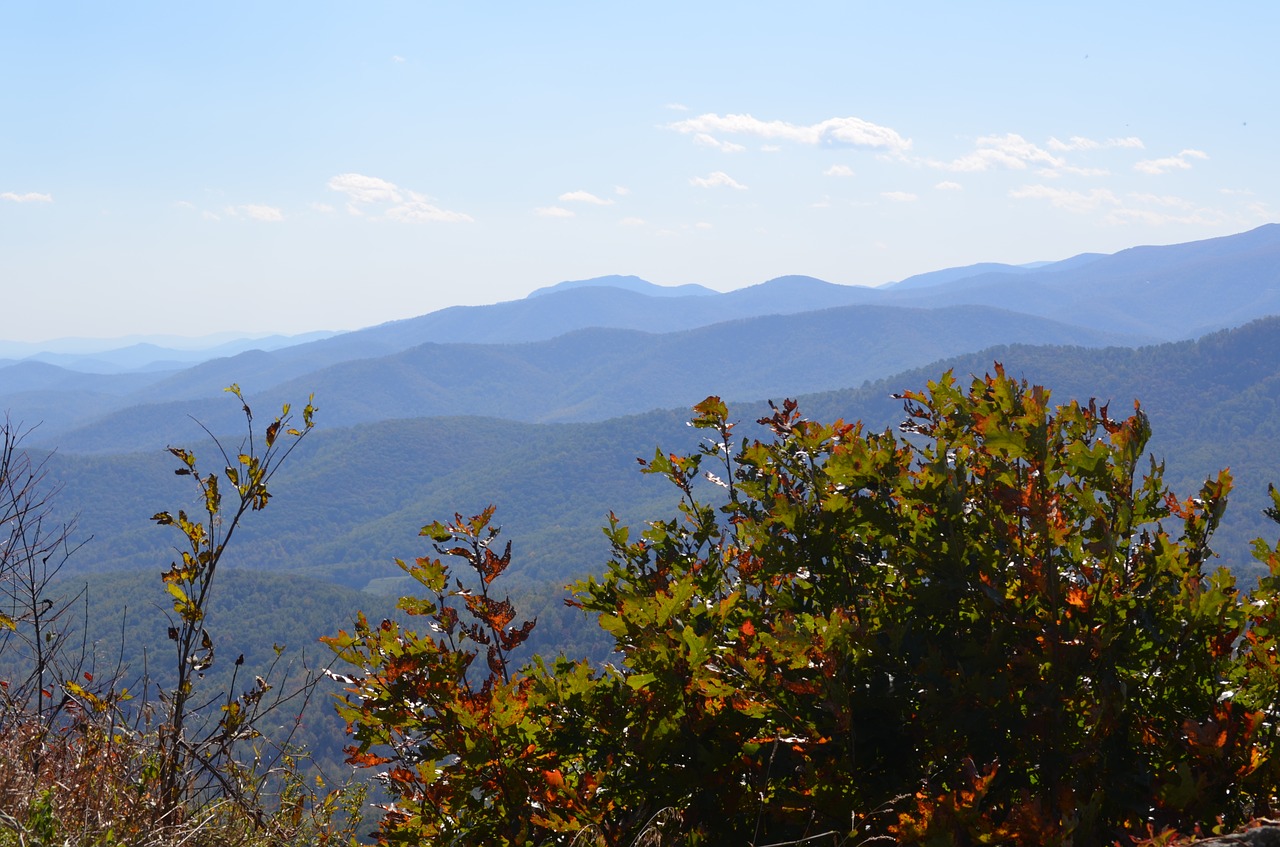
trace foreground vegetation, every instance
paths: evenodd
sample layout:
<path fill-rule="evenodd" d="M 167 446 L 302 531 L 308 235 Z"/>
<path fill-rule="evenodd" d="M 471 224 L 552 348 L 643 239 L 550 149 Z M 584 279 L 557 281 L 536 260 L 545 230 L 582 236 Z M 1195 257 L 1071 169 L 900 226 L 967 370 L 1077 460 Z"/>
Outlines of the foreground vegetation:
<path fill-rule="evenodd" d="M 351 735 L 350 763 L 368 770 L 383 795 L 372 836 L 385 844 L 728 844 L 994 843 L 1086 845 L 1228 830 L 1271 812 L 1280 783 L 1280 547 L 1259 540 L 1252 550 L 1262 577 L 1247 591 L 1213 561 L 1212 543 L 1232 482 L 1224 470 L 1187 498 L 1167 490 L 1161 465 L 1146 456 L 1150 427 L 1141 409 L 1120 418 L 1095 403 L 1052 406 L 1047 390 L 1008 378 L 1000 369 L 965 386 L 948 375 L 902 397 L 909 418 L 898 432 L 807 420 L 792 402 L 769 411 L 763 438 L 741 438 L 717 397 L 698 404 L 691 424 L 706 440 L 692 453 L 655 452 L 642 471 L 675 487 L 679 512 L 634 531 L 615 518 L 605 530 L 612 554 L 603 572 L 572 585 L 570 602 L 597 621 L 613 649 L 611 663 L 527 654 L 534 629 L 497 585 L 514 560 L 490 509 L 424 526 L 425 555 L 399 565 L 418 587 L 386 621 L 362 616 L 328 641 L 341 664 L 330 670 Z M 25 843 L 327 843 L 354 838 L 360 796 L 303 779 L 295 749 L 272 747 L 257 728 L 274 686 L 264 678 L 220 699 L 195 699 L 199 675 L 214 664 L 214 644 L 204 623 L 218 559 L 238 516 L 262 506 L 283 422 L 259 451 L 229 453 L 225 475 L 201 475 L 185 451 L 174 452 L 200 489 L 206 520 L 161 513 L 158 522 L 179 527 L 186 549 L 165 577 L 174 613 L 170 634 L 186 674 L 148 710 L 126 709 L 125 691 L 76 666 L 45 663 L 4 706 L 3 772 L 23 781 L 0 786 L 0 813 Z M 31 633 L 45 611 L 38 590 L 0 621 L 12 634 Z M 217 488 L 230 484 L 235 508 L 223 510 Z M 217 705 L 215 720 L 199 721 L 200 703 Z M 1273 490 L 1270 516 L 1280 522 L 1280 496 Z M 25 586 L 20 567 L 4 577 Z"/>
<path fill-rule="evenodd" d="M 1259 541 L 1254 552 L 1269 574 L 1248 594 L 1212 562 L 1211 537 L 1224 511 L 1231 478 L 1224 470 L 1188 499 L 1166 490 L 1161 466 L 1144 456 L 1150 427 L 1141 411 L 1120 419 L 1094 404 L 1050 407 L 1048 391 L 997 373 L 963 389 L 949 376 L 905 397 L 909 418 L 902 435 L 808 421 L 789 403 L 765 420 L 771 439 L 736 442 L 724 404 L 710 397 L 691 422 L 709 438 L 693 455 L 656 453 L 643 469 L 672 482 L 683 498 L 678 516 L 652 522 L 638 536 L 616 522 L 607 529 L 614 553 L 605 574 L 575 584 L 573 598 L 613 636 L 618 663 L 602 667 L 570 660 L 511 662 L 530 627 L 490 586 L 510 564 L 510 546 L 498 548 L 491 512 L 425 527 L 435 552 L 403 567 L 424 589 L 400 605 L 426 627 L 365 620 L 330 642 L 351 667 L 341 711 L 354 728 L 353 762 L 376 768 L 395 802 L 386 806 L 378 837 L 384 843 L 532 844 L 565 841 L 627 845 L 650 821 L 676 819 L 681 839 L 706 844 L 853 843 L 878 835 L 904 843 L 1102 844 L 1119 839 L 1233 827 L 1270 810 L 1280 775 L 1277 742 L 1280 551 Z M 479 581 L 469 589 L 455 579 L 448 562 L 463 562 Z"/>
<path fill-rule="evenodd" d="M 173 613 L 163 613 L 172 654 L 150 657 L 168 670 L 153 672 L 146 660 L 139 675 L 125 665 L 123 641 L 112 663 L 81 635 L 75 617 L 85 597 L 60 594 L 57 573 L 73 551 L 70 527 L 51 521 L 45 468 L 20 450 L 21 434 L 6 424 L 0 432 L 0 707 L 0 844 L 261 845 L 347 843 L 358 820 L 362 792 L 354 786 L 330 787 L 302 766 L 307 753 L 293 741 L 297 726 L 320 676 L 306 672 L 291 680 L 278 663 L 283 647 L 256 673 L 245 667 L 245 655 L 226 662 L 222 685 L 211 685 L 204 677 L 214 667 L 217 642 L 208 625 L 214 582 L 228 545 L 246 514 L 266 508 L 272 476 L 313 426 L 313 408 L 308 402 L 298 428 L 291 427 L 290 408 L 258 431 L 237 386 L 231 387 L 246 416 L 247 436 L 236 451 L 219 450 L 223 473 L 200 473 L 193 453 L 178 447 L 168 451 L 180 462 L 175 474 L 192 482 L 195 496 L 185 508 L 157 513 L 152 520 L 180 533 L 177 556 L 161 579 Z M 299 718 L 269 733 L 267 728 L 291 713 Z"/>

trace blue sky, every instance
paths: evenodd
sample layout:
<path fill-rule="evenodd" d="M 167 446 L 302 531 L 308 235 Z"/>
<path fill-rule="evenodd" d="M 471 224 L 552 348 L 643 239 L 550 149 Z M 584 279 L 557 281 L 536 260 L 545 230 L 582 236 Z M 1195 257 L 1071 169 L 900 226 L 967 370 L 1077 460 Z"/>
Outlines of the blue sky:
<path fill-rule="evenodd" d="M 25 3 L 0 1 L 0 278 L 6 339 L 349 329 L 457 305 L 512 299 L 557 281 L 623 272 L 664 284 L 699 283 L 725 291 L 794 272 L 845 284 L 879 284 L 929 270 L 981 261 L 1026 262 L 1231 234 L 1280 217 L 1280 111 L 1276 107 L 1280 5 L 1269 3 L 663 3 Z"/>

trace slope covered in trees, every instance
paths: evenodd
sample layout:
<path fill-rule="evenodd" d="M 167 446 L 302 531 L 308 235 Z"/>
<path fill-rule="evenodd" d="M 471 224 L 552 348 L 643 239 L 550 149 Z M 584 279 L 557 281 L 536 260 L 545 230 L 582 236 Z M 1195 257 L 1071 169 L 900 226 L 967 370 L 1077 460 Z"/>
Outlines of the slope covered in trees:
<path fill-rule="evenodd" d="M 386 422 L 317 432 L 291 470 L 299 485 L 278 493 L 290 509 L 267 514 L 247 531 L 254 542 L 241 551 L 240 566 L 295 571 L 361 588 L 374 579 L 397 577 L 390 561 L 412 541 L 414 529 L 424 515 L 476 512 L 491 502 L 501 504 L 497 520 L 529 549 L 510 575 L 523 582 L 561 584 L 594 568 L 606 551 L 599 529 L 611 507 L 628 522 L 659 511 L 669 495 L 651 480 L 636 479 L 629 469 L 656 444 L 675 451 L 691 449 L 697 439 L 677 409 L 588 424 L 536 425 L 475 418 L 436 418 Z M 1270 319 L 1196 340 L 1137 349 L 1005 346 L 951 359 L 858 388 L 802 397 L 803 407 L 818 419 L 860 419 L 875 430 L 898 425 L 903 411 L 889 394 L 919 387 L 947 367 L 959 374 L 984 374 L 997 359 L 1014 375 L 1056 388 L 1059 399 L 1097 397 L 1115 409 L 1128 408 L 1140 397 L 1157 433 L 1150 446 L 1176 487 L 1193 487 L 1219 468 L 1230 467 L 1238 480 L 1231 511 L 1220 535 L 1231 540 L 1223 559 L 1233 567 L 1248 567 L 1244 543 L 1262 530 L 1266 486 L 1280 448 L 1280 319 Z M 152 566 L 167 550 L 145 522 L 155 507 L 142 493 L 166 489 L 163 453 L 87 457 L 61 451 L 50 458 L 50 468 L 65 488 L 59 502 L 95 540 L 71 568 L 113 570 Z M 758 402 L 730 404 L 746 428 L 766 407 Z"/>

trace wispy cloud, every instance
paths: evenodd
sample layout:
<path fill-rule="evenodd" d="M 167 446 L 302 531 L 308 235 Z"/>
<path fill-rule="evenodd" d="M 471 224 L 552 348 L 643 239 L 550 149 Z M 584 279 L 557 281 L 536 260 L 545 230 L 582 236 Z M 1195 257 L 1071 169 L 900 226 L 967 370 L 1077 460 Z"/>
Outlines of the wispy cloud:
<path fill-rule="evenodd" d="M 1110 170 L 1103 168 L 1092 168 L 1072 165 L 1064 163 L 1058 166 L 1042 168 L 1037 173 L 1043 177 L 1056 179 L 1066 175 L 1097 177 L 1110 175 Z"/>
<path fill-rule="evenodd" d="M 192 212 L 198 212 L 203 220 L 210 221 L 221 221 L 224 216 L 230 218 L 245 218 L 262 222 L 274 223 L 282 221 L 286 218 L 281 208 L 262 204 L 231 204 L 222 206 L 216 211 L 201 208 L 191 201 L 179 200 L 174 203 L 174 207 Z"/>
<path fill-rule="evenodd" d="M 835 117 L 813 124 L 803 125 L 777 120 L 765 121 L 748 114 L 736 115 L 721 115 L 709 113 L 670 124 L 669 128 L 681 133 L 694 135 L 695 140 L 706 137 L 713 140 L 719 135 L 748 135 L 772 141 L 786 141 L 809 145 L 848 146 L 881 150 L 901 154 L 910 148 L 912 142 L 892 129 L 855 117 Z"/>
<path fill-rule="evenodd" d="M 1127 148 L 1144 149 L 1145 145 L 1138 137 L 1112 138 L 1101 142 L 1080 136 L 1072 136 L 1068 142 L 1063 142 L 1052 136 L 1046 145 L 1051 149 L 1060 152 L 1082 151 L 1109 148 Z"/>
<path fill-rule="evenodd" d="M 721 171 L 717 171 L 710 174 L 706 177 L 695 177 L 690 179 L 691 184 L 702 188 L 728 187 L 739 190 L 746 190 L 748 187 L 740 183 L 735 180 L 727 174 Z"/>
<path fill-rule="evenodd" d="M 631 192 L 629 188 L 620 185 L 616 185 L 614 188 L 614 193 L 619 196 L 625 196 L 630 195 Z"/>
<path fill-rule="evenodd" d="M 694 137 L 694 142 L 700 145 L 714 148 L 726 152 L 733 153 L 745 151 L 746 147 L 737 143 L 726 141 L 722 141 L 706 133 L 697 133 Z"/>
<path fill-rule="evenodd" d="M 397 54 L 391 56 L 391 61 L 394 63 L 403 63 L 407 60 L 404 57 Z"/>
<path fill-rule="evenodd" d="M 1127 225 L 1133 223 L 1140 223 L 1152 226 L 1158 226 L 1170 224 L 1219 225 L 1228 222 L 1228 216 L 1219 210 L 1200 208 L 1181 213 L 1175 213 L 1157 209 L 1138 208 L 1125 206 L 1110 211 L 1102 218 L 1102 223 L 1112 225 Z"/>
<path fill-rule="evenodd" d="M 244 204 L 233 208 L 232 214 L 239 213 L 254 220 L 266 222 L 278 222 L 284 220 L 284 216 L 282 210 L 276 207 L 258 204 Z"/>
<path fill-rule="evenodd" d="M 918 195 L 909 192 L 899 191 L 892 191 L 888 192 L 882 192 L 880 196 L 888 200 L 895 202 L 912 202 L 918 200 Z"/>
<path fill-rule="evenodd" d="M 1016 170 L 1024 170 L 1032 164 L 1039 164 L 1057 168 L 1065 166 L 1066 161 L 1017 134 L 1010 133 L 1000 136 L 994 135 L 977 138 L 975 152 L 949 161 L 925 160 L 925 164 L 939 169 L 957 172 L 979 172 L 998 167 Z"/>
<path fill-rule="evenodd" d="M 4 192 L 0 194 L 0 199 L 21 203 L 35 202 L 52 203 L 53 199 L 51 194 L 47 194 L 32 192 L 22 193 L 8 192 Z"/>
<path fill-rule="evenodd" d="M 378 213 L 371 216 L 404 223 L 471 222 L 475 219 L 464 213 L 442 209 L 432 203 L 430 198 L 416 191 L 405 189 L 383 179 L 354 173 L 336 175 L 328 181 L 328 187 L 347 196 L 347 211 L 353 215 L 364 216 L 369 210 Z"/>
<path fill-rule="evenodd" d="M 619 226 L 638 227 L 645 226 L 647 222 L 643 219 L 638 217 L 627 217 L 619 221 Z"/>
<path fill-rule="evenodd" d="M 558 199 L 563 202 L 578 202 L 599 205 L 612 205 L 615 201 L 611 199 L 602 198 L 583 190 L 578 190 L 561 194 Z"/>
<path fill-rule="evenodd" d="M 1038 184 L 1024 186 L 1010 191 L 1009 196 L 1015 199 L 1046 199 L 1052 206 L 1074 212 L 1081 213 L 1092 211 L 1102 206 L 1120 206 L 1120 200 L 1112 191 L 1104 189 L 1093 189 L 1088 192 L 1081 192 Z"/>
<path fill-rule="evenodd" d="M 1173 170 L 1183 170 L 1192 168 L 1191 159 L 1209 159 L 1208 155 L 1203 151 L 1192 149 L 1186 149 L 1174 156 L 1140 161 L 1134 164 L 1134 169 L 1140 172 L 1153 175 L 1163 174 Z"/>
<path fill-rule="evenodd" d="M 689 107 L 683 104 L 677 103 L 669 103 L 664 106 L 666 110 L 685 112 L 690 111 Z"/>
<path fill-rule="evenodd" d="M 846 165 L 833 165 L 823 172 L 825 176 L 846 177 L 852 177 L 855 175 L 853 169 Z"/>
<path fill-rule="evenodd" d="M 361 204 L 369 204 L 381 202 L 400 202 L 401 197 L 395 185 L 379 178 L 352 173 L 346 173 L 331 178 L 328 184 L 329 188 L 346 194 L 351 202 Z"/>
<path fill-rule="evenodd" d="M 1018 199 L 1039 199 L 1048 201 L 1052 206 L 1077 214 L 1101 213 L 1098 222 L 1107 225 L 1127 225 L 1137 223 L 1154 226 L 1173 224 L 1217 225 L 1225 223 L 1229 217 L 1220 210 L 1204 207 L 1184 198 L 1174 196 L 1132 192 L 1122 196 L 1105 189 L 1093 189 L 1088 192 L 1073 191 L 1042 185 L 1027 185 L 1009 192 L 1009 196 Z"/>
<path fill-rule="evenodd" d="M 963 190 L 963 186 L 957 182 L 948 180 L 936 183 L 933 187 L 937 190 L 946 191 L 958 191 Z"/>
<path fill-rule="evenodd" d="M 538 207 L 534 209 L 534 213 L 541 217 L 564 218 L 570 218 L 575 216 L 575 213 L 571 210 L 556 206 L 548 206 L 546 207 Z"/>
<path fill-rule="evenodd" d="M 1195 209 L 1195 204 L 1191 201 L 1181 197 L 1166 195 L 1157 195 L 1145 193 L 1133 193 L 1126 195 L 1126 199 L 1148 205 L 1185 210 Z"/>

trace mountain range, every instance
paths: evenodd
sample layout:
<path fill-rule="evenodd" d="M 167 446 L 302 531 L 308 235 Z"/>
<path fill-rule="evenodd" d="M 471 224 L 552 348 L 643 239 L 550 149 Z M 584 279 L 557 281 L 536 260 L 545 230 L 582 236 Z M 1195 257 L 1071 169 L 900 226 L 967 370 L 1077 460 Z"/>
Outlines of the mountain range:
<path fill-rule="evenodd" d="M 1260 450 L 1279 416 L 1267 404 L 1280 378 L 1280 317 L 1198 339 L 1142 345 L 1149 336 L 1176 336 L 1191 327 L 1265 309 L 1280 273 L 1280 225 L 1239 235 L 1172 247 L 1135 248 L 1110 256 L 1088 255 L 1035 267 L 986 264 L 922 275 L 879 289 L 841 287 L 806 277 L 786 277 L 724 295 L 696 286 L 654 293 L 656 286 L 631 276 L 553 285 L 519 301 L 442 312 L 268 351 L 246 351 L 171 373 L 88 374 L 32 360 L 0 368 L 0 402 L 16 422 L 45 422 L 26 437 L 27 447 L 57 447 L 48 464 L 62 485 L 61 499 L 99 546 L 87 570 L 130 569 L 163 559 L 165 547 L 146 520 L 170 498 L 166 444 L 201 445 L 210 431 L 235 435 L 241 424 L 239 405 L 219 390 L 230 382 L 265 387 L 249 395 L 258 417 L 315 393 L 322 427 L 293 469 L 309 495 L 256 521 L 253 566 L 297 570 L 359 588 L 397 576 L 389 560 L 415 548 L 415 529 L 430 517 L 500 503 L 509 526 L 536 545 L 524 574 L 534 580 L 584 572 L 606 552 L 598 529 L 608 507 L 639 521 L 661 510 L 663 493 L 628 469 L 655 447 L 686 450 L 694 443 L 682 423 L 688 407 L 712 392 L 732 401 L 747 422 L 763 412 L 763 399 L 801 395 L 814 416 L 862 418 L 877 427 L 893 424 L 901 408 L 885 399 L 892 391 L 919 386 L 948 367 L 963 375 L 988 370 L 995 360 L 1070 397 L 1098 396 L 1125 405 L 1141 397 L 1158 428 L 1154 446 L 1178 457 L 1173 476 L 1183 487 L 1225 463 L 1240 469 L 1252 503 L 1271 474 Z M 1024 304 L 1059 296 L 1058 320 L 983 303 L 935 303 L 996 291 L 1021 292 Z M 842 298 L 897 297 L 932 305 L 839 304 Z M 1127 334 L 1100 316 L 1125 313 L 1145 331 Z M 513 335 L 508 343 L 449 341 L 450 337 L 483 337 Z M 565 330 L 547 339 L 539 320 Z"/>
<path fill-rule="evenodd" d="M 233 431 L 236 411 L 220 400 L 221 388 L 238 382 L 256 404 L 315 393 L 332 426 L 434 415 L 478 414 L 534 422 L 592 421 L 664 407 L 687 406 L 712 391 L 737 400 L 834 390 L 999 343 L 1046 343 L 1092 347 L 1131 346 L 1182 339 L 1280 311 L 1280 225 L 1267 225 L 1246 233 L 1187 244 L 1134 248 L 1111 255 L 1089 254 L 1031 267 L 989 263 L 933 272 L 877 288 L 836 285 L 805 276 L 788 276 L 722 294 L 697 285 L 666 289 L 635 277 L 604 277 L 541 288 L 524 299 L 484 306 L 448 308 L 422 316 L 272 349 L 246 350 L 179 369 L 94 373 L 32 359 L 0 363 L 0 405 L 19 421 L 41 424 L 29 443 L 76 452 L 133 450 L 201 435 L 189 415 L 216 432 Z"/>
<path fill-rule="evenodd" d="M 49 520 L 75 522 L 78 548 L 61 575 L 72 583 L 87 580 L 98 605 L 85 619 L 111 621 L 122 606 L 154 608 L 153 583 L 174 554 L 171 535 L 150 516 L 191 502 L 190 478 L 176 476 L 167 443 L 194 448 L 204 470 L 217 470 L 206 426 L 234 450 L 244 426 L 239 404 L 220 389 L 233 381 L 245 387 L 258 423 L 288 402 L 299 404 L 315 393 L 319 424 L 275 481 L 273 503 L 238 532 L 227 567 L 259 574 L 228 579 L 228 587 L 310 598 L 308 631 L 328 631 L 357 608 L 384 609 L 385 598 L 411 587 L 393 562 L 428 552 L 417 530 L 432 520 L 496 505 L 503 536 L 515 545 L 510 584 L 524 611 L 539 617 L 539 650 L 599 648 L 560 599 L 567 580 L 600 570 L 610 553 L 601 529 L 611 513 L 630 526 L 676 514 L 677 498 L 659 479 L 639 473 L 636 458 L 695 449 L 700 432 L 685 425 L 691 405 L 714 393 L 730 401 L 742 435 L 750 437 L 769 400 L 796 395 L 806 416 L 861 421 L 875 430 L 895 426 L 904 414 L 893 393 L 922 387 L 948 369 L 962 380 L 1002 364 L 1012 375 L 1051 387 L 1056 401 L 1097 397 L 1122 415 L 1139 399 L 1153 426 L 1152 459 L 1166 464 L 1168 482 L 1185 497 L 1218 468 L 1230 467 L 1237 487 L 1215 545 L 1223 563 L 1247 579 L 1259 572 L 1248 555 L 1250 538 L 1274 531 L 1263 515 L 1267 484 L 1280 477 L 1280 307 L 1280 225 L 1225 238 L 1026 266 L 989 263 L 932 272 L 872 290 L 792 275 L 724 294 L 697 286 L 667 289 L 630 276 L 561 283 L 508 303 L 448 309 L 403 321 L 267 349 L 245 349 L 167 370 L 146 365 L 109 374 L 31 358 L 0 364 L 0 405 L 24 436 L 56 492 Z"/>

